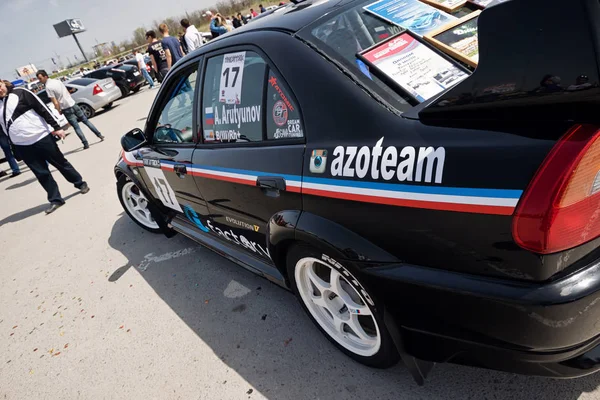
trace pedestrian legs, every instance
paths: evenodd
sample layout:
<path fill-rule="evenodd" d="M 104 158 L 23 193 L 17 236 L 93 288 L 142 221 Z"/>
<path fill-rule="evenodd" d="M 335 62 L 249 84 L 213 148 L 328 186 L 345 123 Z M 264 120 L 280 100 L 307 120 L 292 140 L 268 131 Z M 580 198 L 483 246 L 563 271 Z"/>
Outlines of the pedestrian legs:
<path fill-rule="evenodd" d="M 78 120 L 79 121 L 86 125 L 96 136 L 102 139 L 104 137 L 103 136 L 95 126 L 90 122 L 81 109 L 78 105 L 75 105 L 71 108 L 73 109 Z"/>
<path fill-rule="evenodd" d="M 141 72 L 145 79 L 148 81 L 150 88 L 153 88 L 154 86 L 154 82 L 147 70 L 146 68 L 142 68 Z"/>
<path fill-rule="evenodd" d="M 65 109 L 64 108 L 63 113 L 70 125 L 74 128 L 75 132 L 80 139 L 85 148 L 89 147 L 88 142 L 78 122 L 78 120 L 72 107 L 69 108 Z"/>
<path fill-rule="evenodd" d="M 20 174 L 20 169 L 16 160 L 11 151 L 10 144 L 7 136 L 1 133 L 0 134 L 0 146 L 8 162 L 13 174 Z"/>
<path fill-rule="evenodd" d="M 73 183 L 76 188 L 80 189 L 88 185 L 83 180 L 81 176 L 70 163 L 64 158 L 52 136 L 48 135 L 32 145 L 26 146 L 17 146 L 20 153 L 23 157 L 24 162 L 28 165 L 33 172 L 40 183 L 46 191 L 48 195 L 48 202 L 55 204 L 64 204 L 64 200 L 61 195 L 57 184 L 50 172 L 48 167 L 48 163 L 54 166 L 69 182 Z"/>

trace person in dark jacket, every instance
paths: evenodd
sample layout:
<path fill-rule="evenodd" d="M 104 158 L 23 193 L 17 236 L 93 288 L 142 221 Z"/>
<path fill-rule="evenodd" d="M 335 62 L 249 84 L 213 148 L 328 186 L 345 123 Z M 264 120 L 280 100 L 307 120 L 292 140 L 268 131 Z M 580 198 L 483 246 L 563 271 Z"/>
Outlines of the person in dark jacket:
<path fill-rule="evenodd" d="M 234 28 L 238 28 L 242 26 L 242 22 L 235 16 L 232 16 L 231 19 L 232 19 L 232 23 Z"/>
<path fill-rule="evenodd" d="M 24 88 L 16 88 L 8 81 L 0 80 L 0 129 L 6 134 L 13 145 L 17 155 L 21 157 L 34 174 L 47 193 L 48 201 L 52 204 L 45 212 L 50 214 L 63 205 L 65 201 L 60 194 L 58 186 L 49 170 L 48 163 L 53 166 L 83 194 L 88 193 L 90 189 L 79 173 L 65 158 L 56 143 L 56 139 L 64 139 L 65 133 L 61 128 L 58 121 L 42 101 L 30 91 Z"/>

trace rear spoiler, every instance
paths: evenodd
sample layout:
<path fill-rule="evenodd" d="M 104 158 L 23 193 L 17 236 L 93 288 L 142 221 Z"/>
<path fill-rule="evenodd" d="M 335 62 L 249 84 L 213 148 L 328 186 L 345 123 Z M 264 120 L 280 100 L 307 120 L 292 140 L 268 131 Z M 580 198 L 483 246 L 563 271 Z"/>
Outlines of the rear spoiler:
<path fill-rule="evenodd" d="M 600 2 L 596 0 L 549 1 L 545 0 L 511 0 L 486 8 L 478 18 L 479 64 L 472 75 L 433 101 L 416 108 L 420 119 L 450 120 L 545 121 L 600 122 L 600 94 Z"/>

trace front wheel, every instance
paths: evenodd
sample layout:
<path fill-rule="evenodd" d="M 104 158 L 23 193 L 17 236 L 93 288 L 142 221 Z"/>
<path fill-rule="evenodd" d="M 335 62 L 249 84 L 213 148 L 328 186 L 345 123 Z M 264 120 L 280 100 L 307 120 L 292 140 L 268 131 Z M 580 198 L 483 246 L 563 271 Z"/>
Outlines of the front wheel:
<path fill-rule="evenodd" d="M 306 245 L 294 245 L 288 253 L 287 260 L 288 276 L 291 282 L 292 289 L 299 299 L 302 306 L 313 322 L 332 343 L 348 356 L 361 363 L 375 368 L 387 368 L 397 363 L 399 355 L 391 337 L 383 321 L 381 311 L 365 288 L 347 268 L 332 258 Z"/>
<path fill-rule="evenodd" d="M 113 106 L 113 102 L 107 104 L 102 108 L 105 110 L 110 110 Z"/>
<path fill-rule="evenodd" d="M 161 233 L 159 226 L 152 215 L 148 207 L 149 200 L 145 196 L 138 186 L 125 175 L 122 175 L 117 182 L 117 193 L 123 208 L 130 218 L 137 224 L 146 230 L 153 233 Z"/>

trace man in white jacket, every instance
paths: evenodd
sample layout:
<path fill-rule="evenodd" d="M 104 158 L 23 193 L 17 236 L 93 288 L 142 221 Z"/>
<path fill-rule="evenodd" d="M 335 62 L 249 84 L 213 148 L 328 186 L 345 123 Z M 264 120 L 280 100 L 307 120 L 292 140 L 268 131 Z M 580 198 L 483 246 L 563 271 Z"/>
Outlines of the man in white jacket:
<path fill-rule="evenodd" d="M 194 50 L 198 48 L 203 44 L 203 40 L 202 36 L 195 26 L 190 23 L 188 19 L 182 19 L 180 22 L 182 26 L 186 31 L 184 37 L 186 43 L 188 48 L 188 53 L 190 53 Z"/>

